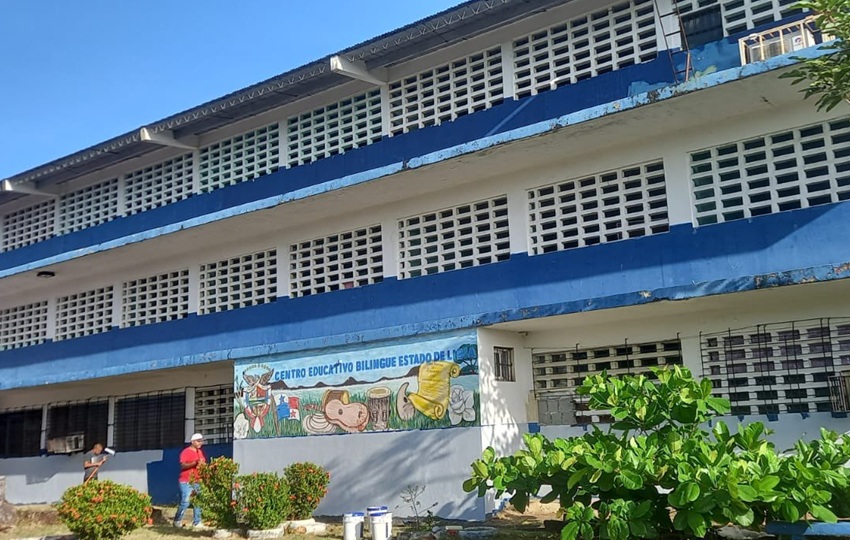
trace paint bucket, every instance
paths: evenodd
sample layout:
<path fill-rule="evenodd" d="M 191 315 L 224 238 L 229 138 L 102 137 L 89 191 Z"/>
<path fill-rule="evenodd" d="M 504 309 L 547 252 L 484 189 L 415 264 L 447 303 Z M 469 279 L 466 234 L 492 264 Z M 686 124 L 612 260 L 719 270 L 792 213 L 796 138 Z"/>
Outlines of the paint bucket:
<path fill-rule="evenodd" d="M 370 520 L 371 536 L 372 540 L 390 540 L 392 533 L 392 514 L 381 511 L 373 513 L 369 516 Z"/>
<path fill-rule="evenodd" d="M 363 535 L 364 513 L 360 512 L 354 512 L 352 513 L 344 514 L 343 519 L 343 540 L 360 540 Z"/>
<path fill-rule="evenodd" d="M 378 513 L 385 513 L 389 510 L 387 506 L 370 506 L 366 508 L 365 515 L 370 518 L 373 514 Z M 370 524 L 371 519 L 366 519 L 364 523 L 364 531 L 371 531 Z"/>

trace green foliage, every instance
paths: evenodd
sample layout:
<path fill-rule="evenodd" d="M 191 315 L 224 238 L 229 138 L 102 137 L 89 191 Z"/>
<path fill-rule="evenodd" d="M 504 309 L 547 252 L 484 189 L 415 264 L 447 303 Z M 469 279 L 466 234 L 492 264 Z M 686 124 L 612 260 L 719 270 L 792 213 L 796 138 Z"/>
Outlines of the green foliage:
<path fill-rule="evenodd" d="M 784 74 L 780 77 L 792 79 L 792 84 L 809 83 L 802 91 L 806 98 L 818 96 L 816 104 L 819 110 L 828 111 L 832 109 L 843 101 L 850 102 L 850 4 L 845 0 L 806 0 L 798 3 L 797 7 L 815 11 L 815 24 L 824 34 L 836 38 L 835 42 L 822 46 L 822 49 L 832 51 L 830 54 L 816 58 L 806 59 L 800 58 L 801 64 L 794 70 Z"/>
<path fill-rule="evenodd" d="M 290 508 L 288 518 L 296 520 L 309 519 L 320 502 L 327 493 L 327 489 L 330 479 L 330 473 L 320 466 L 309 462 L 298 462 L 290 465 L 284 469 L 284 476 L 289 488 Z"/>
<path fill-rule="evenodd" d="M 231 529 L 237 527 L 237 519 L 236 502 L 233 497 L 235 480 L 240 466 L 231 459 L 224 457 L 219 457 L 199 466 L 198 471 L 201 488 L 200 492 L 194 495 L 203 511 L 204 519 L 215 527 L 223 529 Z"/>
<path fill-rule="evenodd" d="M 290 496 L 285 479 L 274 473 L 255 473 L 248 475 L 240 476 L 235 479 L 234 485 L 236 496 L 235 500 L 239 521 L 245 524 L 249 529 L 260 530 L 277 528 L 286 520 L 290 512 Z"/>
<path fill-rule="evenodd" d="M 850 470 L 842 466 L 850 459 L 850 439 L 822 430 L 820 440 L 797 443 L 793 455 L 778 455 L 761 422 L 739 427 L 734 435 L 722 421 L 713 420 L 711 434 L 704 428 L 714 416 L 729 413 L 729 401 L 711 396 L 712 386 L 709 380 L 696 381 L 688 370 L 677 366 L 668 370 L 655 369 L 656 383 L 642 375 L 617 378 L 604 374 L 586 378 L 578 393 L 588 397 L 591 410 L 609 410 L 615 421 L 605 433 L 595 426 L 581 437 L 549 440 L 539 434 L 525 435 L 525 449 L 499 459 L 490 447 L 472 465 L 472 476 L 464 482 L 464 489 L 482 496 L 492 488 L 498 497 L 509 492 L 513 505 L 523 512 L 530 497 L 544 492 L 543 502 L 559 501 L 564 517 L 563 540 L 599 538 L 618 540 L 630 538 L 703 538 L 712 527 L 728 524 L 756 528 L 770 520 L 795 521 L 811 516 L 818 520 L 833 521 L 847 499 Z"/>
<path fill-rule="evenodd" d="M 91 480 L 84 484 L 72 487 L 65 491 L 57 507 L 60 519 L 80 540 L 117 539 L 149 523 L 152 511 L 151 500 L 148 495 L 140 492 L 131 487 L 115 483 L 108 480 Z"/>

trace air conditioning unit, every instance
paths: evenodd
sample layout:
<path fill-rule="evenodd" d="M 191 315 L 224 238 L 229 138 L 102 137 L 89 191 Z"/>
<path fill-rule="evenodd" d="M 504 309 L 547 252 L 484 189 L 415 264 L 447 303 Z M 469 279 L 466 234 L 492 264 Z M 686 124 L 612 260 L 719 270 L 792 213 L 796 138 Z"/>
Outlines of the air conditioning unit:
<path fill-rule="evenodd" d="M 57 454 L 65 454 L 69 453 L 80 452 L 85 449 L 84 434 L 79 433 L 71 435 L 53 438 L 47 440 L 47 452 Z"/>
<path fill-rule="evenodd" d="M 814 39 L 810 31 L 805 27 L 799 27 L 777 31 L 772 31 L 759 35 L 752 35 L 746 38 L 746 63 L 759 62 L 778 56 L 798 51 L 814 44 Z"/>

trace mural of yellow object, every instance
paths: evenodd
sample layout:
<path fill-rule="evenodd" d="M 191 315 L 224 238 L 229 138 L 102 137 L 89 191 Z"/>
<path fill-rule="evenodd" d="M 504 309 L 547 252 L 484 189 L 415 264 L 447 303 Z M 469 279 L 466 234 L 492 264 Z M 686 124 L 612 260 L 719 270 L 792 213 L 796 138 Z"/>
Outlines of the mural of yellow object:
<path fill-rule="evenodd" d="M 460 375 L 460 367 L 452 362 L 439 361 L 425 364 L 419 366 L 418 381 L 418 391 L 407 396 L 414 408 L 426 416 L 435 420 L 440 420 L 445 416 L 449 401 L 450 379 Z"/>

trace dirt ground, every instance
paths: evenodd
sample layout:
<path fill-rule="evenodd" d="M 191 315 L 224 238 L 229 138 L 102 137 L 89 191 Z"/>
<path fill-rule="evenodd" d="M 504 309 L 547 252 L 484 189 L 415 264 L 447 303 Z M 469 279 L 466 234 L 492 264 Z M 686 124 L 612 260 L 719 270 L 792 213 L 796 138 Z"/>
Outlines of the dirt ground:
<path fill-rule="evenodd" d="M 498 528 L 500 532 L 498 539 L 539 540 L 557 537 L 543 530 L 543 521 L 559 519 L 557 504 L 542 504 L 538 501 L 532 501 L 525 513 L 520 513 L 509 506 L 482 524 Z M 8 540 L 43 536 L 68 534 L 67 529 L 62 525 L 54 508 L 49 505 L 30 505 L 17 507 L 17 525 L 10 531 L 0 533 L 0 540 Z M 170 521 L 175 509 L 167 508 L 155 508 L 154 525 L 135 532 L 129 536 L 127 540 L 164 540 L 178 538 L 182 540 L 191 540 L 190 537 L 209 538 L 209 533 L 177 529 L 171 528 Z M 342 538 L 341 525 L 334 519 L 316 518 L 330 524 L 328 534 L 324 536 L 296 535 L 288 535 L 284 538 L 291 540 L 325 538 Z M 474 525 L 462 523 L 466 526 Z"/>
<path fill-rule="evenodd" d="M 561 518 L 558 514 L 559 503 L 553 503 L 543 504 L 538 501 L 531 501 L 524 513 L 520 513 L 510 505 L 505 509 L 495 514 L 488 522 L 489 525 L 501 528 L 514 528 L 527 530 L 542 529 L 544 520 L 556 520 Z"/>

